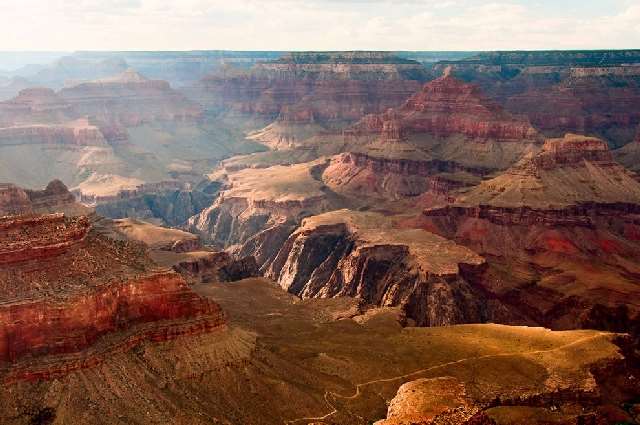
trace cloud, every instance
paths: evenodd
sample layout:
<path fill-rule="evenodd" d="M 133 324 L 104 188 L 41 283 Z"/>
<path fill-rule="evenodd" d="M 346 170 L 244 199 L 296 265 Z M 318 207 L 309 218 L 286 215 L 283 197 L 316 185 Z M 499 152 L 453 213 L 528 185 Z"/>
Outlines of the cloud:
<path fill-rule="evenodd" d="M 322 50 L 355 49 L 416 50 L 558 49 L 578 48 L 627 48 L 640 46 L 640 6 L 631 0 L 589 1 L 567 0 L 562 7 L 550 0 L 498 0 L 491 2 L 475 0 L 313 0 L 163 0 L 10 0 L 3 10 L 3 24 L 0 28 L 0 50 L 73 50 L 77 49 L 128 50 L 209 49 Z"/>

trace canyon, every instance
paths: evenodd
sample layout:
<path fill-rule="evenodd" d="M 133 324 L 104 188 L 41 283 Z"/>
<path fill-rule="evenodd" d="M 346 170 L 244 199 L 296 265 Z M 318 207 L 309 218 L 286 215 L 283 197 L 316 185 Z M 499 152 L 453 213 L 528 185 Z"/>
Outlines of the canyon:
<path fill-rule="evenodd" d="M 0 105 L 0 247 L 0 423 L 13 424 L 118 423 L 323 424 L 594 424 L 638 422 L 640 317 L 640 176 L 639 54 L 632 50 L 551 52 L 75 52 L 23 76 L 32 82 Z"/>

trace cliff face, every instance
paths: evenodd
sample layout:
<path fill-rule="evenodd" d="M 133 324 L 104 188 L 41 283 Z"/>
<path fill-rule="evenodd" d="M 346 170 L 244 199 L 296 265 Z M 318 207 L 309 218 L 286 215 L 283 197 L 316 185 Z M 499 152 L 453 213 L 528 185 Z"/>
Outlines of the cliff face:
<path fill-rule="evenodd" d="M 98 127 L 90 124 L 85 120 L 80 120 L 61 125 L 34 125 L 16 126 L 0 128 L 0 146 L 19 146 L 31 144 L 38 145 L 64 145 L 73 147 L 92 146 L 106 146 L 106 141 L 104 136 Z"/>
<path fill-rule="evenodd" d="M 468 60 L 451 62 L 437 66 L 436 73 L 446 67 L 451 67 L 455 75 L 481 85 L 487 94 L 511 112 L 527 116 L 535 127 L 549 137 L 557 137 L 569 132 L 597 135 L 605 140 L 613 147 L 619 147 L 633 140 L 634 131 L 640 121 L 639 97 L 640 93 L 640 60 L 634 51 L 604 51 L 600 52 L 565 52 L 487 53 Z"/>
<path fill-rule="evenodd" d="M 514 118 L 486 98 L 475 85 L 465 83 L 447 74 L 427 84 L 400 107 L 379 118 L 373 117 L 367 118 L 353 129 L 355 133 L 387 133 L 387 138 L 393 139 L 398 138 L 398 129 L 404 133 L 426 133 L 436 137 L 446 138 L 455 135 L 462 135 L 467 138 L 483 140 L 492 139 L 497 141 L 532 140 L 538 135 L 528 122 Z M 389 138 L 390 128 L 394 130 Z"/>
<path fill-rule="evenodd" d="M 206 187 L 189 189 L 179 184 L 177 186 L 146 184 L 135 190 L 129 191 L 121 191 L 118 195 L 111 197 L 99 197 L 92 200 L 96 205 L 96 213 L 106 217 L 116 219 L 127 218 L 150 219 L 160 219 L 164 225 L 179 226 L 186 223 L 189 218 L 198 214 L 213 203 L 219 186 L 214 183 Z"/>
<path fill-rule="evenodd" d="M 221 192 L 213 204 L 189 220 L 188 227 L 205 238 L 222 246 L 241 245 L 252 239 L 266 237 L 266 233 L 286 234 L 302 217 L 325 211 L 331 207 L 323 188 L 323 184 L 316 177 L 326 165 L 324 159 L 309 163 L 299 164 L 291 166 L 276 166 L 263 169 L 247 169 L 229 173 L 227 177 L 227 188 Z"/>
<path fill-rule="evenodd" d="M 357 120 L 365 114 L 382 112 L 390 107 L 398 105 L 418 89 L 420 83 L 428 78 L 426 71 L 419 63 L 382 53 L 355 52 L 330 54 L 298 53 L 285 56 L 279 60 L 256 64 L 250 71 L 224 71 L 205 78 L 196 86 L 186 91 L 208 109 L 256 115 L 274 119 L 286 108 L 312 110 L 316 120 L 323 122 L 332 121 L 340 122 Z"/>
<path fill-rule="evenodd" d="M 0 308 L 0 367 L 6 370 L 5 380 L 46 379 L 66 374 L 75 369 L 93 367 L 102 361 L 101 354 L 106 349 L 127 350 L 143 341 L 159 341 L 211 331 L 224 324 L 223 314 L 215 303 L 201 298 L 191 291 L 184 280 L 176 273 L 153 267 L 141 246 L 125 241 L 117 242 L 94 231 L 86 217 L 68 218 L 61 214 L 28 216 L 10 216 L 0 219 L 0 237 L 3 247 L 0 251 L 0 286 L 2 297 Z M 102 349 L 93 350 L 98 344 Z"/>
<path fill-rule="evenodd" d="M 385 199 L 401 199 L 407 197 L 414 197 L 427 192 L 437 195 L 447 196 L 450 192 L 465 185 L 465 176 L 473 178 L 464 168 L 445 161 L 412 159 L 376 156 L 372 154 L 357 152 L 350 152 L 334 156 L 322 176 L 323 181 L 334 191 L 350 195 L 377 197 Z"/>
<path fill-rule="evenodd" d="M 132 70 L 127 70 L 122 74 L 115 77 L 86 83 L 82 83 L 72 87 L 65 88 L 60 91 L 60 97 L 72 105 L 75 112 L 81 115 L 87 115 L 109 126 L 117 125 L 125 127 L 134 126 L 153 121 L 186 121 L 199 119 L 202 113 L 200 108 L 172 89 L 167 81 L 155 80 L 148 80 Z"/>
<path fill-rule="evenodd" d="M 472 269 L 480 268 L 484 261 L 472 252 L 446 240 L 422 230 L 394 229 L 382 215 L 371 213 L 359 213 L 347 210 L 340 210 L 304 219 L 302 224 L 286 241 L 266 269 L 266 275 L 276 281 L 284 289 L 303 298 L 326 298 L 342 296 L 356 297 L 370 304 L 381 306 L 401 306 L 406 316 L 422 326 L 434 326 L 484 321 L 486 304 L 474 292 L 460 274 L 459 263 Z"/>
<path fill-rule="evenodd" d="M 634 76 L 626 74 L 626 68 L 600 69 L 572 69 L 570 74 L 559 83 L 550 87 L 535 87 L 521 94 L 515 95 L 504 100 L 505 107 L 513 112 L 528 115 L 535 126 L 547 134 L 554 136 L 568 131 L 589 134 L 596 134 L 609 140 L 614 147 L 620 146 L 632 140 L 634 130 L 640 122 L 640 110 L 638 106 L 640 99 L 640 67 L 636 67 Z"/>
<path fill-rule="evenodd" d="M 637 334 L 640 315 L 636 305 L 628 300 L 637 298 L 638 230 L 637 216 L 640 211 L 640 183 L 625 169 L 613 161 L 606 145 L 602 140 L 569 135 L 564 138 L 548 140 L 539 154 L 525 159 L 505 173 L 486 181 L 459 197 L 453 205 L 425 210 L 420 226 L 453 240 L 487 257 L 488 269 L 469 278 L 481 291 L 498 300 L 525 320 L 555 328 L 593 327 L 615 330 L 625 329 Z"/>
<path fill-rule="evenodd" d="M 515 207 L 524 206 L 553 209 L 554 206 L 568 206 L 583 203 L 640 203 L 640 184 L 629 171 L 613 160 L 612 155 L 604 141 L 598 139 L 568 134 L 564 138 L 547 140 L 539 154 L 526 157 L 503 174 L 484 182 L 460 198 L 460 203 L 475 205 L 479 204 L 506 207 Z"/>

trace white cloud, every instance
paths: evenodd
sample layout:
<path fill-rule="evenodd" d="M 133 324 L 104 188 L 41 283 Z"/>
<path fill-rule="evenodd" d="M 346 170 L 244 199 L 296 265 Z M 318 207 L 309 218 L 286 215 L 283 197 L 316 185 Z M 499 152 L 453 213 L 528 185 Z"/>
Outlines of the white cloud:
<path fill-rule="evenodd" d="M 503 0 L 492 2 L 475 0 L 273 0 L 133 0 L 10 0 L 3 10 L 0 28 L 0 50 L 64 50 L 87 49 L 120 50 L 218 49 L 321 50 L 354 49 L 417 50 L 543 49 L 562 48 L 628 48 L 640 46 L 640 6 L 630 0 L 611 0 L 610 12 L 601 16 L 579 15 L 562 10 L 562 6 L 555 6 L 554 13 L 546 12 L 534 2 Z"/>

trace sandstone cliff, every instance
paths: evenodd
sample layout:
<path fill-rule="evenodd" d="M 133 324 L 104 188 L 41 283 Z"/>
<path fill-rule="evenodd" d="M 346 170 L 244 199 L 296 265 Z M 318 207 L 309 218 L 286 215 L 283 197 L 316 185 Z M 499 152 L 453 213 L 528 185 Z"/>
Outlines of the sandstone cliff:
<path fill-rule="evenodd" d="M 323 212 L 331 208 L 331 203 L 327 196 L 322 182 L 317 177 L 326 165 L 326 160 L 317 161 L 289 166 L 277 166 L 261 169 L 245 169 L 229 173 L 226 177 L 227 185 L 226 189 L 222 190 L 213 204 L 189 220 L 188 227 L 208 240 L 225 247 L 254 243 L 258 240 L 270 241 L 272 237 L 279 241 L 285 239 L 302 217 Z M 243 249 L 249 250 L 246 255 L 255 254 L 261 266 L 266 258 L 261 249 L 278 250 L 279 244 L 271 242 L 264 244 L 260 241 L 261 248 L 254 253 L 248 247 L 254 245 L 246 245 Z"/>
<path fill-rule="evenodd" d="M 503 174 L 484 182 L 459 197 L 453 205 L 427 209 L 419 225 L 470 248 L 487 257 L 489 267 L 479 274 L 469 278 L 474 285 L 500 302 L 525 320 L 555 328 L 590 327 L 628 331 L 638 335 L 640 316 L 637 306 L 632 300 L 637 297 L 638 231 L 637 215 L 640 211 L 640 184 L 628 171 L 613 161 L 607 146 L 602 140 L 571 135 L 564 138 L 548 140 L 539 154 L 526 158 Z"/>
<path fill-rule="evenodd" d="M 304 219 L 302 224 L 287 240 L 277 254 L 268 264 L 265 274 L 276 281 L 283 289 L 305 298 L 322 298 L 348 296 L 359 298 L 370 304 L 382 306 L 401 306 L 407 317 L 422 326 L 434 326 L 483 321 L 485 316 L 483 300 L 469 286 L 461 275 L 459 264 L 471 269 L 478 268 L 483 264 L 483 260 L 473 252 L 435 235 L 419 229 L 396 229 L 384 216 L 374 213 L 362 213 L 346 210 L 340 210 Z"/>
<path fill-rule="evenodd" d="M 61 214 L 28 216 L 10 216 L 0 219 L 0 238 L 2 242 L 0 253 L 0 286 L 2 297 L 0 304 L 0 362 L 5 381 L 47 379 L 64 375 L 73 370 L 93 367 L 104 360 L 101 355 L 105 348 L 127 350 L 143 341 L 159 341 L 211 331 L 225 324 L 222 312 L 215 303 L 202 299 L 190 290 L 179 274 L 152 265 L 141 246 L 130 242 L 112 240 L 94 230 L 86 217 L 68 218 Z M 38 366 L 32 364 L 34 359 L 43 359 Z M 98 344 L 102 347 L 98 352 L 91 349 Z"/>
<path fill-rule="evenodd" d="M 399 58 L 387 53 L 354 52 L 350 53 L 295 53 L 284 56 L 278 60 L 256 64 L 250 71 L 224 69 L 201 80 L 199 84 L 186 91 L 192 98 L 196 99 L 208 109 L 238 112 L 244 114 L 255 114 L 275 119 L 285 107 L 302 107 L 312 110 L 319 121 L 344 121 L 355 120 L 368 113 L 381 112 L 390 107 L 398 105 L 414 92 L 428 76 L 424 67 L 417 62 Z"/>
<path fill-rule="evenodd" d="M 463 82 L 447 74 L 442 77 L 428 83 L 401 106 L 379 115 L 367 116 L 344 132 L 345 142 L 355 150 L 374 152 L 379 156 L 385 156 L 385 150 L 392 152 L 401 148 L 393 146 L 406 146 L 405 151 L 409 148 L 443 161 L 452 161 L 469 168 L 492 169 L 505 169 L 526 153 L 537 150 L 541 141 L 537 132 L 526 120 L 512 116 L 482 94 L 477 86 Z"/>

